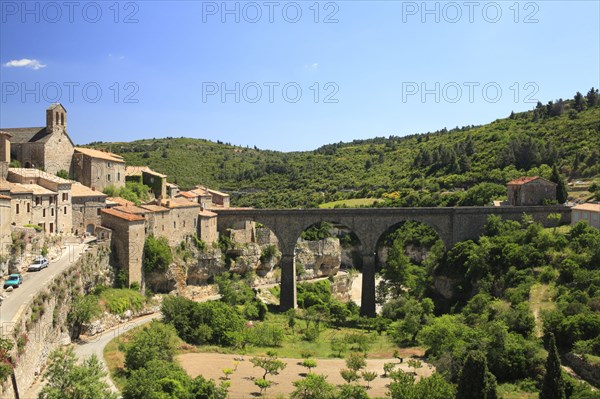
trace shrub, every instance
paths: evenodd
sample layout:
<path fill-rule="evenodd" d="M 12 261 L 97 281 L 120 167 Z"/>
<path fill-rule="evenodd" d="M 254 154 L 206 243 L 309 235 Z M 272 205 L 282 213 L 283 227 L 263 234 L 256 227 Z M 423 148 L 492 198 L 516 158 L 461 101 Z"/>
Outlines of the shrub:
<path fill-rule="evenodd" d="M 149 326 L 143 328 L 126 347 L 125 354 L 125 365 L 128 370 L 136 370 L 145 366 L 147 362 L 154 360 L 172 361 L 177 347 L 177 336 L 174 328 L 161 322 L 156 321 L 152 321 Z"/>
<path fill-rule="evenodd" d="M 260 258 L 260 262 L 263 263 L 270 261 L 271 259 L 277 255 L 278 250 L 276 246 L 272 244 L 271 244 L 262 249 L 262 250 Z"/>
<path fill-rule="evenodd" d="M 137 311 L 142 309 L 145 299 L 141 293 L 132 289 L 123 289 L 109 288 L 101 291 L 102 292 L 98 295 L 110 313 L 115 314 L 123 314 L 126 310 Z"/>
<path fill-rule="evenodd" d="M 166 272 L 172 261 L 172 254 L 168 244 L 168 240 L 164 237 L 155 238 L 152 234 L 146 238 L 144 246 L 143 259 L 143 267 L 145 272 Z"/>
<path fill-rule="evenodd" d="M 283 328 L 277 325 L 270 324 L 264 323 L 260 323 L 253 327 L 250 331 L 249 336 L 249 340 L 252 345 L 263 347 L 278 347 L 282 344 L 284 336 L 284 332 Z"/>

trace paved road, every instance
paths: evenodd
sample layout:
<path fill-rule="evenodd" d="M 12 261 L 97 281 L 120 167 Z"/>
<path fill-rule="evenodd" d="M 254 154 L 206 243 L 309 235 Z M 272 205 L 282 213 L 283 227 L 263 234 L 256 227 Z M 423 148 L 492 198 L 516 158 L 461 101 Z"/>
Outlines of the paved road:
<path fill-rule="evenodd" d="M 24 309 L 29 301 L 33 298 L 35 294 L 48 285 L 52 278 L 70 266 L 78 260 L 81 255 L 87 248 L 87 244 L 81 244 L 77 243 L 64 246 L 60 257 L 50 261 L 49 267 L 37 272 L 23 272 L 23 282 L 20 287 L 11 292 L 2 292 L 7 296 L 0 305 L 0 332 L 5 333 L 9 333 L 12 328 L 12 323 Z"/>

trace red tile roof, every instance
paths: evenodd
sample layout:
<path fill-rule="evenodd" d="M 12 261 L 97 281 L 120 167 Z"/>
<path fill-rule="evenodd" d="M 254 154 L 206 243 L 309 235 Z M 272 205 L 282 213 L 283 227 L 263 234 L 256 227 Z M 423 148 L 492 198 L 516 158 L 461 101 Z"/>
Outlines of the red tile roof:
<path fill-rule="evenodd" d="M 141 216 L 129 213 L 126 213 L 115 210 L 111 208 L 104 208 L 106 209 L 102 209 L 102 212 L 121 219 L 128 221 L 142 221 L 145 219 Z"/>
<path fill-rule="evenodd" d="M 529 177 L 525 176 L 513 180 L 507 183 L 509 185 L 521 185 L 526 184 L 532 181 L 536 180 L 540 178 L 539 176 L 533 176 Z"/>

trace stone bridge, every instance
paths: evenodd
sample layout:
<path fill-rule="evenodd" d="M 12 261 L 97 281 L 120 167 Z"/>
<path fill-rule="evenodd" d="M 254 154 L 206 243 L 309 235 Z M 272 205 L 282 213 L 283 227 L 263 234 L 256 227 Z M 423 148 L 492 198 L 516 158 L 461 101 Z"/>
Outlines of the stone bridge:
<path fill-rule="evenodd" d="M 403 222 L 411 220 L 427 224 L 435 229 L 447 248 L 451 248 L 455 243 L 470 239 L 476 239 L 480 236 L 489 215 L 497 215 L 505 219 L 520 220 L 524 213 L 545 225 L 550 225 L 547 216 L 551 213 L 558 213 L 562 215 L 562 222 L 570 222 L 570 208 L 562 206 L 505 206 L 501 207 L 454 207 L 414 208 L 300 209 L 261 209 L 227 208 L 215 210 L 218 215 L 218 231 L 223 232 L 245 221 L 254 221 L 260 223 L 271 230 L 279 240 L 279 248 L 282 253 L 281 265 L 281 309 L 286 310 L 296 306 L 296 276 L 294 260 L 294 252 L 297 241 L 303 231 L 314 224 L 321 222 L 329 222 L 347 227 L 356 234 L 361 242 L 363 266 L 363 278 L 361 308 L 361 314 L 372 317 L 375 313 L 375 253 L 378 242 L 383 235 Z"/>

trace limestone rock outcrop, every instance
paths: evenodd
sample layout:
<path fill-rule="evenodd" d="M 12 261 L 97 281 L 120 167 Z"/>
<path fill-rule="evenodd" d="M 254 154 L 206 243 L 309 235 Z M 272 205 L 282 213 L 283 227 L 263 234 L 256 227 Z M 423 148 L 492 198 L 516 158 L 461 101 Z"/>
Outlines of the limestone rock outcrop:
<path fill-rule="evenodd" d="M 336 275 L 340 268 L 342 257 L 342 250 L 340 244 L 339 239 L 335 238 L 326 238 L 326 239 L 315 241 L 307 241 L 300 239 L 296 247 L 296 256 L 295 260 L 297 269 L 301 266 L 304 270 L 303 275 L 299 277 L 302 279 L 309 279 L 321 277 L 327 277 Z"/>

